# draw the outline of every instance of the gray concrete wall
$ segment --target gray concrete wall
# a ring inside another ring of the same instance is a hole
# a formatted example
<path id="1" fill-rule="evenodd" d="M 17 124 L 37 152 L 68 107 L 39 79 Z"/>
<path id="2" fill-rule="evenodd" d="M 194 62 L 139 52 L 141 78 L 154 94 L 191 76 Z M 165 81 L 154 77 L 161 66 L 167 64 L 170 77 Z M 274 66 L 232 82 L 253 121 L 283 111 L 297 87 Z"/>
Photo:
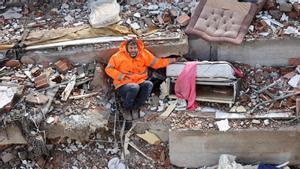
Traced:
<path id="1" fill-rule="evenodd" d="M 202 60 L 216 60 L 235 61 L 253 65 L 259 64 L 262 65 L 274 66 L 275 65 L 287 65 L 289 57 L 290 58 L 300 57 L 300 39 L 288 39 L 266 40 L 259 40 L 248 42 L 244 42 L 240 45 L 235 45 L 227 43 L 219 43 L 221 44 L 214 43 L 210 43 L 199 38 L 194 37 L 190 37 L 189 40 L 190 47 L 190 51 L 188 57 L 190 58 Z"/>
<path id="2" fill-rule="evenodd" d="M 40 50 L 30 51 L 26 52 L 21 61 L 24 63 L 33 63 L 54 62 L 61 58 L 65 58 L 69 59 L 75 63 L 87 63 L 95 60 L 99 61 L 103 63 L 107 63 L 111 55 L 117 52 L 121 43 L 122 42 L 117 42 L 113 43 L 109 43 L 90 45 L 66 47 L 60 50 L 54 49 Z M 145 41 L 145 47 L 150 51 L 157 57 L 167 57 L 171 55 L 182 55 L 187 54 L 189 49 L 188 44 L 188 37 L 183 35 L 179 38 L 174 38 L 170 40 L 159 40 L 159 38 L 153 40 Z"/>
<path id="3" fill-rule="evenodd" d="M 265 130 L 252 130 L 230 131 L 225 132 L 213 131 L 187 130 L 173 130 L 169 132 L 169 152 L 171 163 L 177 166 L 181 167 L 196 168 L 202 166 L 209 166 L 218 164 L 218 159 L 221 154 L 231 154 L 237 156 L 237 161 L 250 164 L 257 164 L 261 162 L 273 164 L 279 164 L 288 161 L 292 164 L 299 165 L 300 163 L 300 125 L 292 128 Z"/>
<path id="4" fill-rule="evenodd" d="M 262 40 L 250 42 L 245 42 L 241 45 L 237 46 L 237 45 L 226 44 L 218 45 L 218 60 L 236 61 L 253 65 L 258 64 L 271 66 L 274 65 L 287 65 L 289 57 L 290 58 L 300 57 L 300 39 L 288 39 L 284 40 Z"/>
<path id="5" fill-rule="evenodd" d="M 189 52 L 187 56 L 189 58 L 193 59 L 193 60 L 197 59 L 206 60 L 211 60 L 211 44 L 208 42 L 200 38 L 193 36 L 189 36 Z"/>

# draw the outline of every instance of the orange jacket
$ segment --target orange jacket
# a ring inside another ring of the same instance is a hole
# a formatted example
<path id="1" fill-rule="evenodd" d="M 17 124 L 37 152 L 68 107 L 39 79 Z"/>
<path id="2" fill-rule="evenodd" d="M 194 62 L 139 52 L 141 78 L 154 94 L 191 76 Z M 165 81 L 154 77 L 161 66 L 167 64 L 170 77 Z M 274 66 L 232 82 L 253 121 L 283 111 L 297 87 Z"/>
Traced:
<path id="1" fill-rule="evenodd" d="M 105 69 L 106 73 L 114 80 L 114 85 L 116 89 L 120 87 L 125 84 L 131 83 L 135 83 L 139 84 L 143 82 L 148 78 L 148 74 L 147 67 L 151 67 L 155 69 L 161 68 L 165 67 L 171 63 L 173 63 L 177 60 L 174 58 L 157 58 L 147 50 L 144 48 L 144 44 L 141 40 L 137 40 L 138 50 L 138 54 L 134 59 L 129 55 L 126 48 L 127 41 L 122 42 L 118 52 L 111 56 L 108 64 Z"/>

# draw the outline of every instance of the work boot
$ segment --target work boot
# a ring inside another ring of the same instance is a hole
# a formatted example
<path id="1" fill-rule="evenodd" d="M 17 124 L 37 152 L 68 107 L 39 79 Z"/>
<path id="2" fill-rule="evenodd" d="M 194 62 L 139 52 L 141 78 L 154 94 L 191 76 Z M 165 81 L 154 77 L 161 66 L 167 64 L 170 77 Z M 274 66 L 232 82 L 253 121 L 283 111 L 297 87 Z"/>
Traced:
<path id="1" fill-rule="evenodd" d="M 130 112 L 132 112 L 132 116 L 133 120 L 139 119 L 140 117 L 139 111 L 140 113 L 139 109 L 134 109 Z"/>
<path id="2" fill-rule="evenodd" d="M 130 111 L 126 111 L 121 114 L 123 114 L 123 118 L 126 120 L 130 121 L 134 119 L 133 118 Z"/>
<path id="3" fill-rule="evenodd" d="M 127 110 L 126 110 L 122 107 L 120 107 L 120 111 L 122 114 L 124 119 L 129 121 L 133 120 L 132 119 L 131 111 Z"/>

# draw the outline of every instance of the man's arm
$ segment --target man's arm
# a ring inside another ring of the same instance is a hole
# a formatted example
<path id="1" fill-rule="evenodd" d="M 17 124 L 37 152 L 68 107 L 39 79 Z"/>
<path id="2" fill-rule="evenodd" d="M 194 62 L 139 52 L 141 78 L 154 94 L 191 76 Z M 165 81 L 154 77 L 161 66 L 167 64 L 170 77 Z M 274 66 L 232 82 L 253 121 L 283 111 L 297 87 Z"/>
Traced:
<path id="1" fill-rule="evenodd" d="M 146 64 L 146 66 L 153 67 L 151 68 L 157 69 L 165 67 L 172 63 L 175 63 L 176 62 L 176 58 L 159 58 L 155 57 L 152 53 L 145 49 L 144 52 L 144 57 Z"/>
<path id="2" fill-rule="evenodd" d="M 105 69 L 105 71 L 109 77 L 110 76 L 112 79 L 117 80 L 121 80 L 126 76 L 115 68 L 118 66 L 115 60 L 114 54 L 110 59 L 108 64 Z"/>

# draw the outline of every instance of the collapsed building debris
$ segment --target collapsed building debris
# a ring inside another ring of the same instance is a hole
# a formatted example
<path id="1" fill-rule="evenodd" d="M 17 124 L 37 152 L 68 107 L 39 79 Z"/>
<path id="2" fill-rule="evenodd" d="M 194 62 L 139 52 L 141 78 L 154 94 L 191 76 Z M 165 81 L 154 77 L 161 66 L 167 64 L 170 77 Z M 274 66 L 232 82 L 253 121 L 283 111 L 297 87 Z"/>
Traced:
<path id="1" fill-rule="evenodd" d="M 82 107 L 74 108 L 82 101 L 77 99 L 83 99 L 96 94 L 89 89 L 89 84 L 93 78 L 95 69 L 95 64 L 91 63 L 85 66 L 78 66 L 72 70 L 61 63 L 63 61 L 58 61 L 53 67 L 45 68 L 39 65 L 34 66 L 30 65 L 23 65 L 17 68 L 3 67 L 1 70 L 3 78 L 12 72 L 11 79 L 1 79 L 2 94 L 1 111 L 1 128 L 9 127 L 11 124 L 15 124 L 21 128 L 24 137 L 32 148 L 32 160 L 42 155 L 49 155 L 45 142 L 47 133 L 44 132 L 56 123 L 59 128 L 65 130 L 63 126 L 67 126 L 71 127 L 72 120 L 67 120 L 68 116 L 75 119 L 79 122 L 72 122 L 78 126 L 82 122 L 83 128 L 90 127 L 87 131 L 83 131 L 88 135 L 73 136 L 82 140 L 86 140 L 90 137 L 88 133 L 105 127 L 105 120 L 110 111 L 111 103 L 107 103 L 103 100 L 93 99 L 87 99 L 89 104 Z M 76 80 L 77 68 L 83 68 L 84 76 L 79 76 Z M 55 82 L 56 77 L 61 75 L 65 76 L 59 83 Z M 64 137 L 64 130 L 63 133 L 56 133 L 55 137 Z M 97 90 L 96 95 L 102 92 Z M 72 107 L 72 102 L 78 102 L 75 104 Z M 70 128 L 71 132 L 75 132 Z M 102 114 L 107 110 L 107 113 Z M 75 115 L 79 113 L 81 115 Z M 67 135 L 72 138 L 71 135 Z"/>

